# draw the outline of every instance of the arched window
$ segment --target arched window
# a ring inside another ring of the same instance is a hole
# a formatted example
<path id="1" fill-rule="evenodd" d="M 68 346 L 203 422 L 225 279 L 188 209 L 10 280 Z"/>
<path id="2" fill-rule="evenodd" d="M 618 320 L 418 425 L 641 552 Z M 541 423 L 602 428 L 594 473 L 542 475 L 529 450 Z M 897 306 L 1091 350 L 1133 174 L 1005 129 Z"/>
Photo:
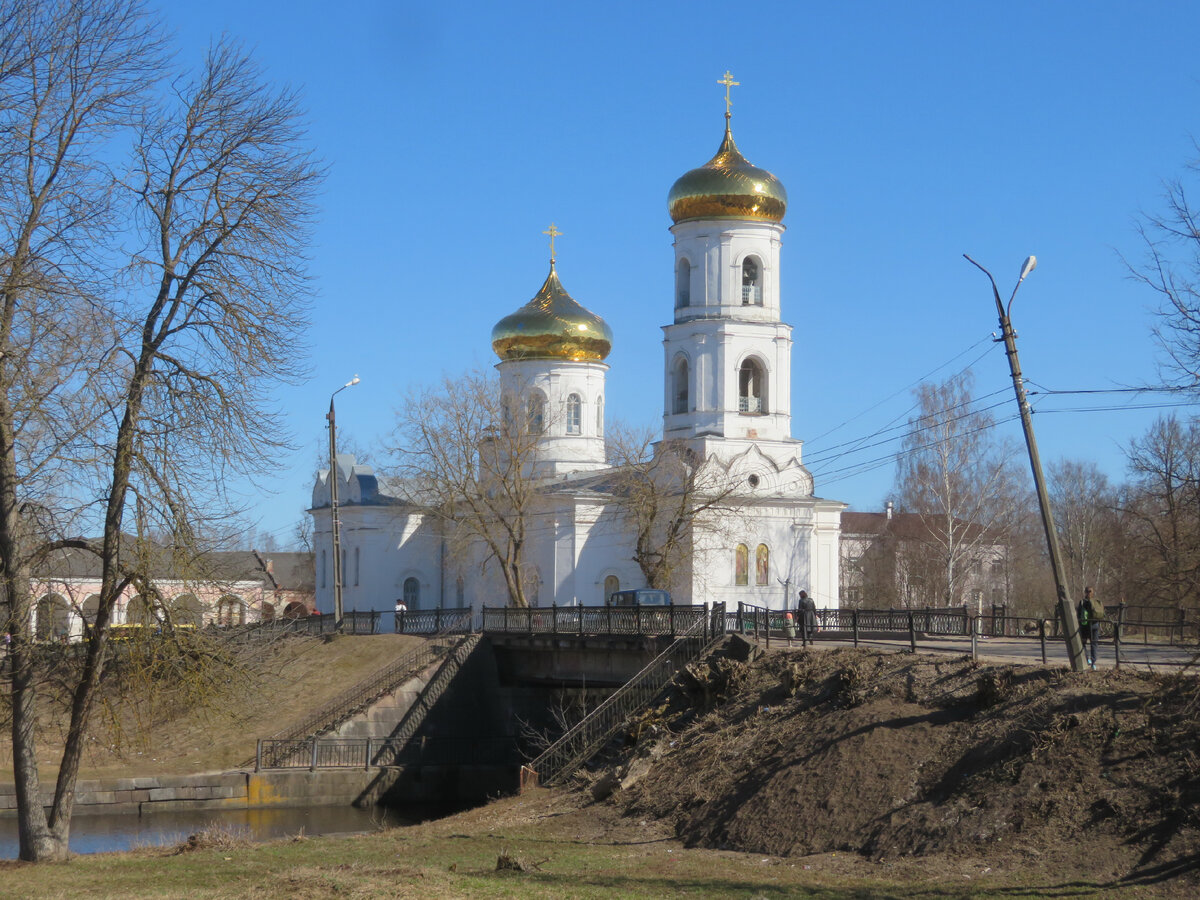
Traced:
<path id="1" fill-rule="evenodd" d="M 185 625 L 195 627 L 203 626 L 204 607 L 196 596 L 192 594 L 185 594 L 173 601 L 170 605 L 170 624 L 175 625 Z M 232 620 L 225 624 L 244 624 L 245 619 L 244 606 L 238 597 L 227 597 L 223 600 L 230 604 Z"/>
<path id="2" fill-rule="evenodd" d="M 604 399 L 602 394 L 597 399 L 597 436 L 603 436 L 604 432 Z"/>
<path id="3" fill-rule="evenodd" d="M 465 584 L 464 579 L 461 575 L 456 578 L 455 589 L 456 603 L 459 608 L 463 608 L 465 601 Z"/>
<path id="4" fill-rule="evenodd" d="M 410 611 L 415 610 L 419 608 L 420 589 L 419 580 L 415 577 L 407 577 L 403 583 L 403 601 Z"/>
<path id="5" fill-rule="evenodd" d="M 767 585 L 769 573 L 769 552 L 768 547 L 764 544 L 759 544 L 756 549 L 755 559 L 756 563 L 756 585 Z"/>
<path id="6" fill-rule="evenodd" d="M 763 305 L 762 292 L 762 280 L 761 265 L 756 257 L 748 256 L 744 261 L 742 267 L 742 305 L 752 305 L 759 306 Z"/>
<path id="7" fill-rule="evenodd" d="M 99 605 L 100 596 L 97 594 L 92 594 L 86 598 L 81 608 L 81 612 L 85 628 L 85 632 L 92 627 L 95 623 Z"/>
<path id="8" fill-rule="evenodd" d="M 71 610 L 65 599 L 57 594 L 51 594 L 39 600 L 36 607 L 35 630 L 35 637 L 40 640 L 68 640 L 70 633 Z"/>
<path id="9" fill-rule="evenodd" d="M 681 258 L 678 262 L 676 272 L 676 307 L 681 308 L 690 306 L 690 294 L 691 266 L 687 258 Z"/>
<path id="10" fill-rule="evenodd" d="M 746 544 L 738 544 L 735 551 L 735 585 L 740 586 L 748 585 L 749 581 L 749 550 Z"/>
<path id="11" fill-rule="evenodd" d="M 566 433 L 572 435 L 578 435 L 582 433 L 582 402 L 581 397 L 577 394 L 573 393 L 568 396 L 566 404 Z"/>
<path id="12" fill-rule="evenodd" d="M 320 587 L 324 589 L 327 585 L 327 561 L 326 550 L 322 548 L 320 560 Z"/>
<path id="13" fill-rule="evenodd" d="M 356 546 L 354 549 L 354 576 L 353 583 L 356 588 L 359 584 L 361 556 L 360 553 L 360 548 Z"/>
<path id="14" fill-rule="evenodd" d="M 620 584 L 618 576 L 614 575 L 607 575 L 604 580 L 603 590 L 604 594 L 604 601 L 606 605 L 611 603 L 612 595 L 620 589 Z"/>
<path id="15" fill-rule="evenodd" d="M 738 377 L 739 411 L 743 413 L 765 413 L 767 408 L 766 379 L 762 367 L 757 361 L 749 359 L 742 364 L 739 370 Z"/>
<path id="16" fill-rule="evenodd" d="M 130 599 L 127 605 L 125 620 L 126 624 L 143 625 L 151 625 L 156 623 L 159 618 L 144 597 L 137 595 Z"/>
<path id="17" fill-rule="evenodd" d="M 689 404 L 689 366 L 686 358 L 680 357 L 677 361 L 674 369 L 672 381 L 672 414 L 682 414 L 688 412 Z"/>
<path id="18" fill-rule="evenodd" d="M 527 403 L 527 433 L 532 434 L 542 434 L 545 426 L 545 397 L 538 391 L 534 391 L 529 395 Z"/>

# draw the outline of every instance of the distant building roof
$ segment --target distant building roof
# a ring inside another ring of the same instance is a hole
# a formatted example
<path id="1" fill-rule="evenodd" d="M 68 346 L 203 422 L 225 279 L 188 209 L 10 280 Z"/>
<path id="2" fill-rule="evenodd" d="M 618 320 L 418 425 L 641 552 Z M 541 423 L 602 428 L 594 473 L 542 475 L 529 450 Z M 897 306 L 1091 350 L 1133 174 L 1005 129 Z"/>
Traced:
<path id="1" fill-rule="evenodd" d="M 841 529 L 843 537 L 866 536 L 877 537 L 888 535 L 904 540 L 928 540 L 930 536 L 944 530 L 944 517 L 914 513 L 893 512 L 869 513 L 844 511 L 841 517 Z M 966 529 L 966 538 L 973 539 L 986 535 L 986 529 L 981 525 L 955 520 Z"/>

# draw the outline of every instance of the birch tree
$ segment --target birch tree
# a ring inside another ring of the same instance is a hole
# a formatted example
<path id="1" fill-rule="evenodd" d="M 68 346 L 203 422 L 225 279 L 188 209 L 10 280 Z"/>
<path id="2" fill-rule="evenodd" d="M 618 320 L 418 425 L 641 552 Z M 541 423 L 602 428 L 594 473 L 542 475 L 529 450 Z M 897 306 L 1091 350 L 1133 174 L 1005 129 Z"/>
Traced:
<path id="1" fill-rule="evenodd" d="M 971 373 L 967 371 L 940 383 L 923 383 L 916 388 L 917 413 L 911 418 L 898 460 L 896 491 L 898 503 L 904 511 L 918 513 L 925 524 L 920 547 L 906 562 L 925 581 L 926 602 L 963 603 L 972 567 L 982 562 L 985 549 L 1003 540 L 1013 513 L 1014 477 L 1011 453 L 992 438 L 993 417 L 973 406 Z"/>

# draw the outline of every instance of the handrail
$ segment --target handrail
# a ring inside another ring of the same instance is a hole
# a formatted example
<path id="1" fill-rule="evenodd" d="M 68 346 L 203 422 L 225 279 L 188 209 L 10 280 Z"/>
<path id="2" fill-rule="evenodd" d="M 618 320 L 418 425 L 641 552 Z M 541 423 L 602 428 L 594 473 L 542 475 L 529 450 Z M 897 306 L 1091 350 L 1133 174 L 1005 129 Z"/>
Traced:
<path id="1" fill-rule="evenodd" d="M 438 643 L 438 639 L 447 636 L 452 629 L 461 627 L 462 620 L 471 618 L 469 611 L 449 623 L 425 643 L 376 671 L 341 693 L 299 722 L 268 736 L 267 740 L 290 740 L 314 735 L 335 727 L 357 711 L 391 689 L 405 676 L 428 665 L 445 651 L 446 647 Z M 256 764 L 256 756 L 240 764 L 246 767 Z"/>
<path id="2" fill-rule="evenodd" d="M 669 681 L 675 671 L 674 658 L 680 648 L 684 649 L 683 664 L 698 657 L 725 635 L 715 636 L 713 641 L 704 641 L 707 631 L 707 619 L 700 619 L 641 670 L 527 765 L 537 773 L 541 784 L 552 784 L 584 761 L 604 743 L 629 715 L 649 703 Z M 687 653 L 691 645 L 697 645 L 693 653 Z"/>

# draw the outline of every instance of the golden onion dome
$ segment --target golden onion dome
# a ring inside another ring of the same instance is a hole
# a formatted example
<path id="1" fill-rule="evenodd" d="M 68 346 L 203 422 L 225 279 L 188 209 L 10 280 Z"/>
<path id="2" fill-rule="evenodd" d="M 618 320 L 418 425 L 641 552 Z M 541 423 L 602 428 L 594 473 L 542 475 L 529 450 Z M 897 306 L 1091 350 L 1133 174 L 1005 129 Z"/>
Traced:
<path id="1" fill-rule="evenodd" d="M 675 182 L 668 196 L 669 212 L 674 222 L 706 218 L 733 218 L 780 222 L 786 210 L 787 194 L 783 184 L 770 172 L 752 165 L 739 152 L 733 139 L 727 117 L 724 138 L 716 155 L 705 165 L 687 172 Z"/>
<path id="2" fill-rule="evenodd" d="M 502 360 L 541 359 L 559 359 L 579 361 L 595 361 L 605 359 L 612 347 L 612 331 L 605 321 L 579 304 L 562 288 L 552 260 L 550 272 L 540 290 L 527 304 L 498 322 L 492 330 L 492 348 Z"/>

